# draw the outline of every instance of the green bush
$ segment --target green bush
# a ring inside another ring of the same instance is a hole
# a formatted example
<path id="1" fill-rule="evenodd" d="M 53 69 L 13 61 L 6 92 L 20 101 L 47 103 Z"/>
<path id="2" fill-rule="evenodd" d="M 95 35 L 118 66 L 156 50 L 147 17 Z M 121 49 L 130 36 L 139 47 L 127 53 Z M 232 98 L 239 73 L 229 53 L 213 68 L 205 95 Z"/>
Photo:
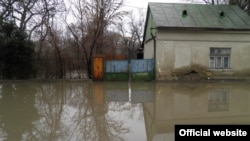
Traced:
<path id="1" fill-rule="evenodd" d="M 2 79 L 26 79 L 31 77 L 33 73 L 34 67 L 33 68 L 34 52 L 34 44 L 32 41 L 28 40 L 27 35 L 24 31 L 19 30 L 17 26 L 13 23 L 9 22 L 3 22 L 1 23 L 0 24 L 0 72 Z"/>

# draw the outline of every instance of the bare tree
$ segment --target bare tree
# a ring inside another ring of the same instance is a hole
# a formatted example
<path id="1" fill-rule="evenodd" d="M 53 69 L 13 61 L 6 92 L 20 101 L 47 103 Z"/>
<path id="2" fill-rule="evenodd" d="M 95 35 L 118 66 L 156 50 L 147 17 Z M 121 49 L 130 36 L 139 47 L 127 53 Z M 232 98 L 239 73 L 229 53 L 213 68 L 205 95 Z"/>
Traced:
<path id="1" fill-rule="evenodd" d="M 57 35 L 55 30 L 53 30 L 54 22 L 54 18 L 56 10 L 54 7 L 49 7 L 49 2 L 52 2 L 50 1 L 45 1 L 45 9 L 48 9 L 48 11 L 51 11 L 47 13 L 47 18 L 48 16 L 46 23 L 45 21 L 45 25 L 47 29 L 52 46 L 54 48 L 56 60 L 58 66 L 57 69 L 58 70 L 57 73 L 59 78 L 62 79 L 64 75 L 63 63 L 61 53 L 61 51 L 59 47 L 60 45 L 59 46 L 60 37 Z M 54 1 L 55 3 L 57 2 L 55 1 Z"/>
<path id="2" fill-rule="evenodd" d="M 203 0 L 206 4 L 210 4 L 215 5 L 220 4 L 224 4 L 237 5 L 242 9 L 249 14 L 250 14 L 250 0 Z"/>
<path id="3" fill-rule="evenodd" d="M 71 9 L 77 23 L 70 25 L 67 21 L 66 23 L 68 28 L 71 32 L 78 46 L 83 49 L 83 54 L 85 58 L 85 62 L 87 69 L 88 75 L 91 79 L 91 66 L 92 58 L 94 54 L 103 54 L 103 49 L 102 47 L 105 34 L 104 34 L 109 26 L 109 25 L 114 24 L 114 20 L 121 19 L 125 12 L 119 11 L 123 3 L 123 0 L 95 0 L 91 1 L 87 0 L 77 0 L 75 1 L 71 1 L 71 5 L 72 5 Z M 74 27 L 76 28 L 71 28 Z"/>
<path id="4" fill-rule="evenodd" d="M 58 16 L 64 11 L 64 5 L 63 0 L 42 0 L 38 3 L 42 12 L 40 16 L 40 21 L 36 21 L 32 23 L 37 24 L 31 29 L 34 31 L 33 38 L 37 43 L 37 67 L 38 73 L 40 76 L 38 77 L 45 78 L 43 77 L 48 78 L 56 76 L 59 78 L 63 78 L 64 75 L 63 58 L 61 54 L 61 49 L 60 41 L 62 40 L 58 30 L 54 24 L 59 22 L 60 21 L 56 21 Z M 36 20 L 35 18 L 32 20 Z"/>
<path id="5" fill-rule="evenodd" d="M 202 0 L 207 4 L 217 5 L 220 4 L 228 4 L 229 0 Z"/>
<path id="6" fill-rule="evenodd" d="M 230 4 L 237 4 L 238 6 L 249 14 L 250 14 L 250 0 L 230 0 Z"/>
<path id="7" fill-rule="evenodd" d="M 14 16 L 13 15 L 13 11 L 14 11 L 13 7 L 14 3 L 18 0 L 1 0 L 0 3 L 0 20 L 4 20 L 6 19 L 7 21 L 8 17 Z"/>
<path id="8" fill-rule="evenodd" d="M 135 18 L 132 13 L 130 14 L 129 18 L 128 27 L 125 26 L 123 22 L 123 25 L 122 23 L 118 25 L 118 28 L 123 38 L 123 42 L 126 47 L 128 50 L 129 59 L 130 58 L 134 58 L 137 50 L 142 47 L 142 36 L 144 29 L 144 17 L 145 17 L 142 12 L 139 12 L 139 18 Z"/>
<path id="9" fill-rule="evenodd" d="M 31 37 L 33 32 L 45 22 L 48 13 L 57 10 L 57 12 L 62 11 L 64 11 L 64 5 L 63 0 L 1 0 L 0 3 L 0 19 L 5 20 L 11 21 L 15 21 L 17 23 L 20 30 L 28 32 L 29 36 L 30 39 Z"/>

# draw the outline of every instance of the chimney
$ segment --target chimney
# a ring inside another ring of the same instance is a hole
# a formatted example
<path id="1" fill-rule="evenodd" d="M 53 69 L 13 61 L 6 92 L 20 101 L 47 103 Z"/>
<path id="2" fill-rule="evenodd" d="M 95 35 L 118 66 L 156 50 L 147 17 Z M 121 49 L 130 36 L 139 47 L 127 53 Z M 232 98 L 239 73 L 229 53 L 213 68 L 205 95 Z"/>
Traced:
<path id="1" fill-rule="evenodd" d="M 182 17 L 184 17 L 188 16 L 187 10 L 183 10 L 182 13 Z"/>
<path id="2" fill-rule="evenodd" d="M 222 11 L 219 13 L 220 17 L 224 17 L 225 15 L 224 11 Z"/>

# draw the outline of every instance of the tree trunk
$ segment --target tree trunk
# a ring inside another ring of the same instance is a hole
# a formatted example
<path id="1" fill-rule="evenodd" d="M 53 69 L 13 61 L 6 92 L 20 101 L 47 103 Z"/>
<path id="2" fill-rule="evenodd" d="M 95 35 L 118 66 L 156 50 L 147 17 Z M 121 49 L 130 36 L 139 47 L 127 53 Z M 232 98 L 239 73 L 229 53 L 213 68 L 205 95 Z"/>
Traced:
<path id="1" fill-rule="evenodd" d="M 58 71 L 59 75 L 59 79 L 62 79 L 64 74 L 63 68 L 63 64 L 62 60 L 61 53 L 57 44 L 56 42 L 54 45 L 56 53 L 57 58 L 58 60 L 59 70 Z"/>
<path id="2" fill-rule="evenodd" d="M 92 61 L 91 60 L 93 59 L 89 58 L 87 62 L 87 67 L 88 75 L 89 79 L 92 79 L 92 67 L 91 63 Z"/>
<path id="3" fill-rule="evenodd" d="M 55 56 L 57 60 L 59 66 L 57 67 L 60 67 L 56 69 L 58 69 L 58 73 L 59 79 L 62 79 L 64 75 L 64 73 L 62 59 L 60 50 L 58 46 L 58 41 L 56 36 L 53 32 L 50 27 L 48 27 L 49 29 L 50 37 L 51 35 L 52 44 L 55 50 Z"/>

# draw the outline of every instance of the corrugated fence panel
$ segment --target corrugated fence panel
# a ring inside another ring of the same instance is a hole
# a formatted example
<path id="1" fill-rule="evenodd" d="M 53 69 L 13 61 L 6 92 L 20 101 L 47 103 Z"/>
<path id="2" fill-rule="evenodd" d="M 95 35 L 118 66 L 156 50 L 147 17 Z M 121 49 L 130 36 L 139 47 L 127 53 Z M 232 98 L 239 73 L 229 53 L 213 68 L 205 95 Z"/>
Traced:
<path id="1" fill-rule="evenodd" d="M 110 61 L 112 60 L 108 61 L 106 61 L 105 74 L 105 80 L 114 81 L 112 80 L 127 81 L 129 77 L 128 62 L 127 60 L 123 61 L 114 60 Z"/>
<path id="2" fill-rule="evenodd" d="M 131 73 L 146 72 L 148 72 L 153 71 L 153 67 L 154 67 L 153 63 L 154 63 L 153 59 L 144 59 L 142 60 L 131 60 Z"/>
<path id="3" fill-rule="evenodd" d="M 142 60 L 131 60 L 131 65 L 130 69 L 131 75 L 131 80 L 134 81 L 149 81 L 154 79 L 154 60 L 152 59 L 144 59 Z"/>
<path id="4" fill-rule="evenodd" d="M 117 61 L 106 61 L 106 71 L 104 72 L 109 73 L 114 73 L 118 72 L 116 73 L 124 72 L 128 72 L 128 61 L 119 61 L 115 60 Z"/>
<path id="5" fill-rule="evenodd" d="M 128 69 L 128 61 L 126 60 L 107 60 L 105 64 L 105 80 L 128 80 L 129 78 L 130 77 L 132 79 L 130 80 L 139 81 L 145 81 L 153 80 L 154 78 L 154 60 L 152 59 L 140 59 L 136 60 L 131 60 L 130 69 Z M 130 73 L 130 76 L 129 75 Z"/>

